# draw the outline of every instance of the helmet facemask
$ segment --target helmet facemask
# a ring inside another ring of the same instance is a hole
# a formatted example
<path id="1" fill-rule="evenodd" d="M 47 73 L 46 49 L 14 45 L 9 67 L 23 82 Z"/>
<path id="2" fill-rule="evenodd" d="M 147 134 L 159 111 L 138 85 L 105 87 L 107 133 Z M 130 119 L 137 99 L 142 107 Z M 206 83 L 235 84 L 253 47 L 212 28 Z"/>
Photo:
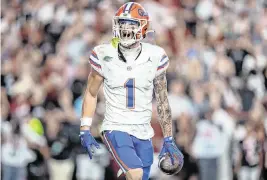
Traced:
<path id="1" fill-rule="evenodd" d="M 139 41 L 143 39 L 142 31 L 144 26 L 146 25 L 146 22 L 141 22 L 147 20 L 140 20 L 129 18 L 114 17 L 113 24 L 113 29 L 114 37 L 119 38 L 120 42 L 123 46 L 128 47 Z"/>

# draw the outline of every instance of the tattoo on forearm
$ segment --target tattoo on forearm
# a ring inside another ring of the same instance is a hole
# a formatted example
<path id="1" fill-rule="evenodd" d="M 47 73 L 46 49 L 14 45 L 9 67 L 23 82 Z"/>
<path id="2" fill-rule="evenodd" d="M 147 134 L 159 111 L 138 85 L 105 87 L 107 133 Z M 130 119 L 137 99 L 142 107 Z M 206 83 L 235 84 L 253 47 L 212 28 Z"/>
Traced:
<path id="1" fill-rule="evenodd" d="M 163 133 L 164 137 L 171 136 L 172 136 L 172 124 L 171 109 L 168 100 L 167 86 L 166 73 L 164 72 L 154 79 L 154 87 L 155 95 L 157 103 L 157 111 L 160 118 L 159 122 L 161 126 Z"/>

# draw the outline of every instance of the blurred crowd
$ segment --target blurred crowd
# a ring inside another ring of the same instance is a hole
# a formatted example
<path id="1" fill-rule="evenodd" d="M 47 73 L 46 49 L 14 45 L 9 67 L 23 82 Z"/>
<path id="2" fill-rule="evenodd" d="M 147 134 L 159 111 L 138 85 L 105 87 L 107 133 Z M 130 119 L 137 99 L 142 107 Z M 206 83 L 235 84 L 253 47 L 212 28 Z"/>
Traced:
<path id="1" fill-rule="evenodd" d="M 155 160 L 151 170 L 151 179 L 156 180 L 172 179 L 183 180 L 259 180 L 267 177 L 267 32 L 267 0 L 138 0 L 148 12 L 151 18 L 151 28 L 156 31 L 155 36 L 148 36 L 146 41 L 156 44 L 164 48 L 170 59 L 170 65 L 167 73 L 170 105 L 172 109 L 174 135 L 177 144 L 182 150 L 185 156 L 184 169 L 175 177 L 166 177 L 157 169 L 157 156 L 162 146 L 162 135 L 156 111 L 156 103 L 153 103 L 153 112 L 152 122 L 155 132 L 154 140 Z M 92 133 L 101 144 L 101 150 L 97 151 L 93 160 L 89 161 L 89 157 L 80 145 L 79 130 L 82 101 L 82 96 L 91 69 L 88 60 L 90 51 L 94 46 L 112 40 L 112 17 L 116 10 L 127 0 L 1 0 L 1 149 L 1 176 L 3 180 L 109 180 L 115 180 L 118 168 L 101 142 L 99 131 L 105 107 L 105 98 L 100 90 Z"/>

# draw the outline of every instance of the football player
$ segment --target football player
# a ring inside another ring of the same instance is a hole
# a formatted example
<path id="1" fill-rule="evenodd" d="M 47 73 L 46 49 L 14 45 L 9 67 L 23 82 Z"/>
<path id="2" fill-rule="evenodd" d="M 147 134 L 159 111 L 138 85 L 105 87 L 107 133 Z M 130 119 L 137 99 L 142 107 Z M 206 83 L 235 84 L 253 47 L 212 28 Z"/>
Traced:
<path id="1" fill-rule="evenodd" d="M 181 166 L 183 162 L 183 155 L 176 146 L 173 140 L 172 133 L 172 124 L 171 111 L 167 96 L 167 85 L 165 72 L 169 63 L 168 57 L 163 49 L 158 46 L 141 42 L 145 37 L 149 26 L 149 15 L 139 3 L 129 2 L 120 7 L 113 18 L 113 41 L 108 44 L 103 44 L 95 47 L 92 51 L 89 60 L 92 70 L 88 78 L 87 88 L 84 95 L 80 132 L 80 136 L 82 145 L 88 152 L 91 159 L 93 146 L 99 149 L 99 146 L 90 132 L 90 128 L 96 107 L 97 100 L 97 96 L 100 86 L 104 84 L 103 88 L 106 102 L 105 116 L 102 125 L 101 132 L 105 143 L 111 154 L 128 180 L 146 180 L 149 178 L 150 168 L 153 162 L 153 148 L 151 138 L 155 135 L 150 123 L 152 114 L 152 98 L 154 89 L 157 105 L 158 114 L 160 118 L 159 122 L 162 128 L 164 139 L 163 147 L 159 156 L 161 159 L 168 154 L 169 158 L 174 163 Z"/>

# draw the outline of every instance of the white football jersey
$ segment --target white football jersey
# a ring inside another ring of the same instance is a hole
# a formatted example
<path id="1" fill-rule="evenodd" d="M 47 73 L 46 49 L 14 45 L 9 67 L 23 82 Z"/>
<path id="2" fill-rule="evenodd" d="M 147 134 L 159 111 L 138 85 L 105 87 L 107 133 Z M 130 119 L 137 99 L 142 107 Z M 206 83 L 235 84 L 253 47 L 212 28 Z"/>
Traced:
<path id="1" fill-rule="evenodd" d="M 146 43 L 141 43 L 142 47 L 141 52 L 136 60 L 127 62 L 125 62 L 119 58 L 118 49 L 111 44 L 105 44 L 95 47 L 92 52 L 89 59 L 91 65 L 98 73 L 104 77 L 104 93 L 106 101 L 105 117 L 102 126 L 102 130 L 116 130 L 125 131 L 141 139 L 147 139 L 153 137 L 154 133 L 150 125 L 152 111 L 153 79 L 167 69 L 169 62 L 169 60 L 164 50 L 158 46 Z"/>

